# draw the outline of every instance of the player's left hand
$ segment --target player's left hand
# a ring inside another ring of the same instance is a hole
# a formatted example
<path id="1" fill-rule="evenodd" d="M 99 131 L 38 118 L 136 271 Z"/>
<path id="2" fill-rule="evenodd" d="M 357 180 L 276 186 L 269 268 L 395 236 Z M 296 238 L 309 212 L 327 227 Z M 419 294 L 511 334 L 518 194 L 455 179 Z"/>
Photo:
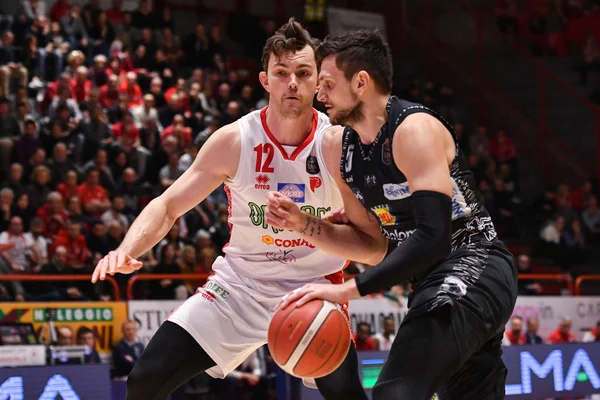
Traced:
<path id="1" fill-rule="evenodd" d="M 271 191 L 267 193 L 267 205 L 265 213 L 267 223 L 273 227 L 284 230 L 297 230 L 304 220 L 303 212 L 293 200 L 286 196 L 278 192 Z"/>
<path id="2" fill-rule="evenodd" d="M 308 284 L 291 292 L 284 296 L 282 300 L 277 307 L 277 309 L 284 309 L 292 303 L 296 301 L 296 307 L 299 307 L 315 299 L 322 299 L 337 304 L 342 304 L 353 298 L 361 297 L 360 296 L 353 279 L 341 285 L 325 284 Z"/>

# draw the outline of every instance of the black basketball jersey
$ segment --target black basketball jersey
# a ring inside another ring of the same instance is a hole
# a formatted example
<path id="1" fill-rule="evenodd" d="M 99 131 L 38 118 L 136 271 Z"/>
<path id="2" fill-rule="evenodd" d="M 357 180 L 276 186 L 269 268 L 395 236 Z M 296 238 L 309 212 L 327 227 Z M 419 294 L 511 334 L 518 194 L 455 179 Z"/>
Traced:
<path id="1" fill-rule="evenodd" d="M 368 145 L 362 144 L 357 132 L 347 126 L 344 131 L 341 170 L 342 176 L 360 202 L 378 219 L 383 233 L 390 243 L 390 247 L 397 247 L 416 230 L 416 222 L 414 218 L 411 194 L 406 177 L 396 166 L 392 154 L 393 137 L 396 129 L 408 115 L 421 112 L 429 114 L 441 121 L 450 132 L 456 141 L 452 126 L 434 111 L 419 104 L 408 102 L 391 95 L 387 104 L 388 120 L 381 128 L 372 144 Z M 462 245 L 478 241 L 491 241 L 495 239 L 496 233 L 489 214 L 476 195 L 476 186 L 473 175 L 469 168 L 465 156 L 456 144 L 456 157 L 450 166 L 452 189 L 452 250 Z"/>

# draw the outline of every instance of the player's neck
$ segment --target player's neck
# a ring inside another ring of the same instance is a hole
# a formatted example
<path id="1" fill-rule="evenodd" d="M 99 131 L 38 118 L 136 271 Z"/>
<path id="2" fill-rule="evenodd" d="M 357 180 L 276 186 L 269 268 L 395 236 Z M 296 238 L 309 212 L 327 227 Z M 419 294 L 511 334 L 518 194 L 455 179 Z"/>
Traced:
<path id="1" fill-rule="evenodd" d="M 363 100 L 363 119 L 359 122 L 352 124 L 352 128 L 359 134 L 360 139 L 363 144 L 371 144 L 377 136 L 382 126 L 387 121 L 387 115 L 386 106 L 389 98 L 389 94 L 382 95 L 378 93 Z"/>
<path id="2" fill-rule="evenodd" d="M 270 107 L 266 110 L 266 122 L 270 131 L 280 144 L 290 146 L 299 146 L 310 134 L 312 128 L 313 118 L 312 108 L 297 118 L 283 118 L 274 108 Z"/>

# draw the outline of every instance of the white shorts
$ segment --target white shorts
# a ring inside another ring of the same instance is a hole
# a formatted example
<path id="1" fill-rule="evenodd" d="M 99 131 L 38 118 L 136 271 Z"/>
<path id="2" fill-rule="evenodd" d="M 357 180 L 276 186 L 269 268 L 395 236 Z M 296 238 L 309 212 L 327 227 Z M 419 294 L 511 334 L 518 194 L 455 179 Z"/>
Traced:
<path id="1" fill-rule="evenodd" d="M 324 277 L 310 282 L 286 281 L 261 281 L 241 276 L 232 270 L 225 258 L 219 257 L 213 265 L 214 274 L 210 276 L 205 285 L 197 290 L 196 294 L 188 299 L 166 319 L 179 325 L 189 333 L 215 362 L 216 366 L 206 371 L 212 378 L 223 378 L 237 367 L 256 350 L 267 343 L 268 327 L 276 306 L 285 294 L 308 283 L 332 283 Z M 304 382 L 307 386 L 314 387 L 314 382 Z"/>

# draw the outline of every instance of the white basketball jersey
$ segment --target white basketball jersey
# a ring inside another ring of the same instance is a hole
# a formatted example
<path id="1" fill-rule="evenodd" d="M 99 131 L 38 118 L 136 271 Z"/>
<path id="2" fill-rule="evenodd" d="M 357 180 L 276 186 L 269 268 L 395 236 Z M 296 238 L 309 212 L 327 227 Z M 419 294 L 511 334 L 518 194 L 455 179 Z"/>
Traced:
<path id="1" fill-rule="evenodd" d="M 303 210 L 320 217 L 328 211 L 343 206 L 341 196 L 326 167 L 322 153 L 321 145 L 324 132 L 331 127 L 327 116 L 314 110 L 312 130 L 309 137 L 298 147 L 282 146 L 269 130 L 266 124 L 266 108 L 252 112 L 240 119 L 241 151 L 238 169 L 234 177 L 226 181 L 225 188 L 229 201 L 229 223 L 231 227 L 231 238 L 224 250 L 229 265 L 238 275 L 265 281 L 309 281 L 341 271 L 347 261 L 315 248 L 311 243 L 302 239 L 297 233 L 285 230 L 281 231 L 268 225 L 266 221 L 266 195 L 268 191 L 278 191 L 290 197 Z"/>

